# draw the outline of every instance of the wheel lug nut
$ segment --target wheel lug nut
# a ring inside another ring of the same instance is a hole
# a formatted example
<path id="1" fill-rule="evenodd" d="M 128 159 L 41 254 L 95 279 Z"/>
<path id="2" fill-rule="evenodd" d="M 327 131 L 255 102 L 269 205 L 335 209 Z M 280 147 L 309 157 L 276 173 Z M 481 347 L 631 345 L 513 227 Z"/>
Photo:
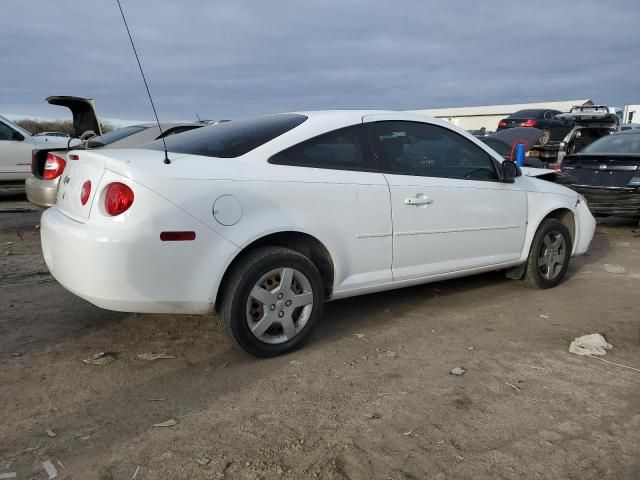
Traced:
<path id="1" fill-rule="evenodd" d="M 282 318 L 284 316 L 284 312 L 280 311 L 278 314 L 278 317 Z"/>
<path id="2" fill-rule="evenodd" d="M 283 294 L 281 293 L 280 292 L 277 296 L 278 299 L 282 299 L 283 298 Z"/>
<path id="3" fill-rule="evenodd" d="M 285 303 L 285 304 L 287 307 L 291 306 L 292 303 L 291 300 L 287 300 Z"/>
<path id="4" fill-rule="evenodd" d="M 275 304 L 273 304 L 270 306 L 270 310 L 272 311 L 275 310 L 276 307 Z"/>

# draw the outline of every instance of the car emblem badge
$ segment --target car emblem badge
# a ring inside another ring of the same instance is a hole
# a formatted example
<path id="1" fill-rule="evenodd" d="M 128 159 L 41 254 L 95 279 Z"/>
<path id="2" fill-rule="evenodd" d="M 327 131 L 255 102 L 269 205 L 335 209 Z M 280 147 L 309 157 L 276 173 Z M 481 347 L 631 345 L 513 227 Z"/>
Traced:
<path id="1" fill-rule="evenodd" d="M 69 183 L 70 179 L 70 178 L 68 175 L 64 177 L 63 182 L 65 185 Z"/>
<path id="2" fill-rule="evenodd" d="M 606 170 L 608 168 L 606 164 L 602 164 L 599 166 L 600 170 Z"/>

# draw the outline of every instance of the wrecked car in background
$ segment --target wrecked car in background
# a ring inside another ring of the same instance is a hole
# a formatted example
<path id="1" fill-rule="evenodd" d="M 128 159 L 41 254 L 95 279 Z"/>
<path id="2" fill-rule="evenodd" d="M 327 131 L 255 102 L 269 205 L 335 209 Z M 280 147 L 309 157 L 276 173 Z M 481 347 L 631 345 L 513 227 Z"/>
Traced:
<path id="1" fill-rule="evenodd" d="M 503 129 L 492 134 L 476 137 L 481 141 L 492 148 L 506 160 L 516 161 L 516 157 L 518 145 L 523 144 L 525 151 L 525 155 L 523 165 L 538 168 L 544 168 L 545 165 L 538 158 L 529 156 L 529 153 L 532 148 L 543 145 L 547 142 L 548 136 L 545 132 L 537 128 L 515 127 L 516 128 Z"/>
<path id="2" fill-rule="evenodd" d="M 593 214 L 603 216 L 619 216 L 640 219 L 640 129 L 633 129 L 619 133 L 608 135 L 590 144 L 576 154 L 566 156 L 561 165 L 562 171 L 571 174 L 575 179 L 571 187 L 583 195 L 587 200 Z"/>
<path id="3" fill-rule="evenodd" d="M 0 185 L 7 185 L 24 187 L 24 182 L 30 172 L 33 150 L 54 147 L 66 147 L 67 143 L 69 139 L 64 137 L 43 135 L 35 135 L 4 117 L 0 116 Z"/>
<path id="4" fill-rule="evenodd" d="M 164 123 L 161 131 L 157 123 L 148 123 L 124 127 L 103 134 L 95 110 L 93 100 L 84 98 L 64 96 L 46 98 L 49 103 L 68 107 L 73 115 L 74 135 L 83 139 L 85 148 L 134 148 L 140 145 L 157 139 L 203 126 L 203 123 Z M 64 147 L 39 149 L 33 151 L 31 158 L 31 174 L 25 181 L 27 197 L 30 202 L 42 207 L 49 207 L 55 203 L 59 181 L 68 161 L 73 161 L 67 156 L 68 149 L 66 144 Z"/>

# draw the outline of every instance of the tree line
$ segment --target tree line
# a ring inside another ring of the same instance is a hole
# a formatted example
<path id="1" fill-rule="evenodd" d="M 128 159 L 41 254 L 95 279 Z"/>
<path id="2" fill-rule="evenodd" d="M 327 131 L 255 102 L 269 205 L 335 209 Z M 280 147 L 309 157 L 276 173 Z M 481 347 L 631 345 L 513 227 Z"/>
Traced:
<path id="1" fill-rule="evenodd" d="M 69 134 L 74 134 L 73 124 L 71 120 L 51 120 L 53 121 L 30 119 L 26 118 L 15 122 L 18 125 L 33 134 L 45 132 L 57 132 Z M 106 133 L 114 129 L 113 125 L 108 122 L 101 121 L 100 126 L 102 130 L 102 133 Z"/>

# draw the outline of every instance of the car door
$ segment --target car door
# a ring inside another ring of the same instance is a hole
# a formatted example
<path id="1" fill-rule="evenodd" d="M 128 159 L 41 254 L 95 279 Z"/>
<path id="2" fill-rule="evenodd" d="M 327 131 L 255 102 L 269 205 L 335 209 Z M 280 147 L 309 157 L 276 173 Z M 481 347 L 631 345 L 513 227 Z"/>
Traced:
<path id="1" fill-rule="evenodd" d="M 401 120 L 397 117 L 382 115 L 365 116 L 364 121 L 378 159 L 382 162 L 390 190 L 392 209 L 393 239 L 393 281 L 407 280 L 495 265 L 507 264 L 519 260 L 524 239 L 527 215 L 526 194 L 517 184 L 501 183 L 497 169 L 498 162 L 473 141 L 444 126 L 420 121 Z"/>
<path id="2" fill-rule="evenodd" d="M 31 155 L 34 145 L 31 138 L 24 135 L 0 119 L 0 181 L 18 181 L 26 179 L 30 171 L 31 159 Z"/>
<path id="3" fill-rule="evenodd" d="M 328 132 L 294 145 L 272 156 L 269 161 L 278 177 L 285 177 L 288 182 L 287 187 L 268 194 L 271 201 L 281 203 L 283 215 L 298 218 L 296 224 L 311 232 L 315 231 L 327 242 L 327 246 L 332 253 L 334 266 L 334 284 L 333 297 L 337 298 L 349 291 L 358 290 L 362 291 L 383 284 L 391 284 L 393 279 L 391 268 L 392 259 L 391 208 L 388 183 L 375 162 L 367 135 L 361 123 Z"/>

